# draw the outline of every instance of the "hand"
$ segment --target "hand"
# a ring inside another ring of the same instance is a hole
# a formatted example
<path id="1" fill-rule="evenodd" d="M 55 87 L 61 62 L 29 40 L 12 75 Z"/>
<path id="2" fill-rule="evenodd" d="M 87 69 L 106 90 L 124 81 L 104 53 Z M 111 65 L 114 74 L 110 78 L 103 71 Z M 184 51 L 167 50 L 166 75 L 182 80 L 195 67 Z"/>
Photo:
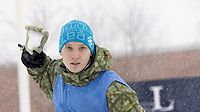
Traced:
<path id="1" fill-rule="evenodd" d="M 33 49 L 33 54 L 31 55 L 24 47 L 23 50 L 21 57 L 21 60 L 24 65 L 29 68 L 39 68 L 43 66 L 44 64 L 46 55 L 45 54 L 43 51 L 40 53 L 39 53 L 34 50 Z"/>

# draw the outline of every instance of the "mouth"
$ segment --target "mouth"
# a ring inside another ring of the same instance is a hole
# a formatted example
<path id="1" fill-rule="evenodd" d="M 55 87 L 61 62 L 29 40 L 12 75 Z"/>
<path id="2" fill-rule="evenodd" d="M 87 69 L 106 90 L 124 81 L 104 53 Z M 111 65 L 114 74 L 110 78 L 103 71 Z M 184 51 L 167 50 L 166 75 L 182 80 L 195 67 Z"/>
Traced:
<path id="1" fill-rule="evenodd" d="M 79 62 L 73 62 L 69 64 L 73 65 L 79 65 L 81 63 Z"/>

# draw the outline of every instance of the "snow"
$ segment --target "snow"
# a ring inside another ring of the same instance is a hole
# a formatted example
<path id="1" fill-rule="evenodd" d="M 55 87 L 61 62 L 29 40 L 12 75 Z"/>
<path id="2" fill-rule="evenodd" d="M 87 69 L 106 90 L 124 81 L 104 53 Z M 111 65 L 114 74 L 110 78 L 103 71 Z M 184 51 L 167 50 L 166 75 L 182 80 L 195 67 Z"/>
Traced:
<path id="1" fill-rule="evenodd" d="M 56 2 L 52 0 L 52 2 L 48 2 L 47 0 L 39 1 L 34 1 L 24 0 L 27 4 L 22 8 L 26 9 L 22 14 L 22 25 L 30 24 L 34 24 L 37 18 L 34 19 L 34 13 L 37 13 L 39 17 L 38 19 L 45 24 L 50 33 L 50 37 L 45 47 L 45 51 L 54 58 L 59 57 L 58 48 L 58 42 L 60 26 L 70 20 L 75 18 L 79 18 L 86 21 L 91 25 L 94 30 L 94 34 L 97 41 L 100 45 L 109 49 L 115 55 L 124 55 L 131 51 L 132 48 L 126 43 L 125 38 L 120 25 L 114 26 L 118 21 L 115 20 L 119 18 L 119 21 L 124 22 L 123 18 L 129 9 L 127 4 L 135 3 L 139 3 L 138 7 L 144 11 L 146 15 L 147 21 L 153 22 L 152 27 L 149 31 L 147 37 L 143 40 L 136 45 L 137 49 L 141 51 L 144 50 L 150 51 L 156 49 L 166 50 L 167 49 L 184 49 L 191 46 L 198 46 L 200 42 L 198 30 L 200 17 L 198 6 L 199 2 L 196 0 L 155 0 L 151 1 L 139 0 L 131 1 L 133 0 L 118 0 L 117 2 L 113 0 L 94 1 L 90 0 L 84 1 L 76 0 L 69 3 L 65 1 Z M 17 46 L 18 43 L 23 44 L 25 41 L 25 29 L 20 27 L 23 32 L 21 33 L 22 37 L 17 37 L 20 30 L 15 30 L 17 27 L 15 4 L 16 5 L 14 0 L 9 0 L 2 2 L 0 10 L 1 15 L 0 24 L 1 24 L 0 31 L 1 36 L 0 39 L 0 56 L 1 58 L 0 63 L 4 64 L 8 62 L 14 63 L 19 59 L 15 56 L 21 52 Z M 42 2 L 40 6 L 37 7 L 33 4 L 38 2 Z M 93 6 L 88 6 L 88 1 L 93 2 Z M 42 20 L 42 17 L 46 17 L 45 21 Z M 52 5 L 49 7 L 48 3 Z M 156 19 L 152 21 L 151 19 Z M 104 11 L 103 13 L 100 11 Z M 31 43 L 35 44 L 34 42 Z"/>

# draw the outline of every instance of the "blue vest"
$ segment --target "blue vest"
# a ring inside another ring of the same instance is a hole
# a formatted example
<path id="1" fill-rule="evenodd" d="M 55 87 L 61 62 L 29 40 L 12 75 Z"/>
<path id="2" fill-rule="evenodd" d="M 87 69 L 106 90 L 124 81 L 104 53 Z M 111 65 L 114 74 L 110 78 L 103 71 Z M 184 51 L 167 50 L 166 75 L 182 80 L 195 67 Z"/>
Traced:
<path id="1" fill-rule="evenodd" d="M 80 86 L 74 86 L 67 84 L 65 84 L 63 78 L 59 75 L 57 75 L 54 87 L 53 96 L 53 100 L 55 107 L 56 112 L 109 112 L 108 106 L 106 98 L 106 92 L 110 85 L 113 81 L 117 81 L 122 83 L 128 86 L 117 74 L 111 71 L 102 71 L 97 77 L 97 78 L 88 84 L 84 86 L 78 87 Z"/>

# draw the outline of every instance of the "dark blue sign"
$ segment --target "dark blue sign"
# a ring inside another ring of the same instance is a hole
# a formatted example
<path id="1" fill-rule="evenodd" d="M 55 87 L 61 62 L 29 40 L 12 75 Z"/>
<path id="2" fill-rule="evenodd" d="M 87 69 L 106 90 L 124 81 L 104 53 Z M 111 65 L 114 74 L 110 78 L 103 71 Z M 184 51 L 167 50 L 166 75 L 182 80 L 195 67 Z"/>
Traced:
<path id="1" fill-rule="evenodd" d="M 146 111 L 147 112 L 200 112 L 200 77 L 194 77 L 192 78 L 173 79 L 165 80 L 160 80 L 143 82 L 133 83 L 129 83 L 130 86 L 136 91 L 138 95 L 138 99 L 139 99 L 141 104 Z"/>

